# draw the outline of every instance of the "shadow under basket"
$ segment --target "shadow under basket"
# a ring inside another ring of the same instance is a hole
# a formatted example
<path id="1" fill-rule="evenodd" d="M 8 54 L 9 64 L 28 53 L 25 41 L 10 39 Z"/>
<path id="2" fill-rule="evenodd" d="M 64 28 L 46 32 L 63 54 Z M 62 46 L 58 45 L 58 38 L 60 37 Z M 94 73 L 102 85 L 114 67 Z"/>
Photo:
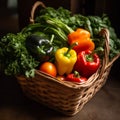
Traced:
<path id="1" fill-rule="evenodd" d="M 79 112 L 90 99 L 98 92 L 105 83 L 106 81 L 112 66 L 114 62 L 120 55 L 119 53 L 117 56 L 115 56 L 110 62 L 109 59 L 109 31 L 106 29 L 102 29 L 101 32 L 101 34 L 103 34 L 105 38 L 105 50 L 104 57 L 103 59 L 100 67 L 86 82 L 82 83 L 78 83 L 66 81 L 62 81 L 58 80 L 57 79 L 37 70 L 34 78 L 27 78 L 24 76 L 17 76 L 17 79 L 25 95 L 34 100 L 47 106 L 64 114 L 70 116 L 72 116 Z M 40 1 L 39 4 L 41 4 Z"/>

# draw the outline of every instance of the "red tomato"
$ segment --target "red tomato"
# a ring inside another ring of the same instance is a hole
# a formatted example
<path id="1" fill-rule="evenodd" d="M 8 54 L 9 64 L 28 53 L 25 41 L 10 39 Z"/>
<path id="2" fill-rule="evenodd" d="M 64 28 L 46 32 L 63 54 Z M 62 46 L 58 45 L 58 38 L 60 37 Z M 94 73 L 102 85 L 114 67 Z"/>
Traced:
<path id="1" fill-rule="evenodd" d="M 54 77 L 56 77 L 57 73 L 57 71 L 56 67 L 53 63 L 49 62 L 44 62 L 43 65 L 42 63 L 39 69 L 39 70 L 44 72 Z"/>

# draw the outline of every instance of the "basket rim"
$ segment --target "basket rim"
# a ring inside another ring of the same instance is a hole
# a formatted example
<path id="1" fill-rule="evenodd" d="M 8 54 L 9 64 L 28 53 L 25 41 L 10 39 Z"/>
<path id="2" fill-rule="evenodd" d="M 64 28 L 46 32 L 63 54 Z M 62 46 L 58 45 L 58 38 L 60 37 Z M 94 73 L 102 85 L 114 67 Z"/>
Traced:
<path id="1" fill-rule="evenodd" d="M 98 72 L 101 70 L 99 69 L 96 73 L 91 76 L 87 81 L 81 83 L 75 82 L 65 81 L 59 80 L 55 77 L 51 76 L 48 74 L 38 70 L 35 70 L 36 75 L 39 75 L 53 81 L 64 86 L 68 87 L 74 89 L 72 88 L 77 89 L 81 89 L 81 87 L 85 88 L 83 87 L 88 87 L 93 84 L 93 81 L 94 83 L 99 76 Z M 94 81 L 93 79 L 94 77 Z"/>

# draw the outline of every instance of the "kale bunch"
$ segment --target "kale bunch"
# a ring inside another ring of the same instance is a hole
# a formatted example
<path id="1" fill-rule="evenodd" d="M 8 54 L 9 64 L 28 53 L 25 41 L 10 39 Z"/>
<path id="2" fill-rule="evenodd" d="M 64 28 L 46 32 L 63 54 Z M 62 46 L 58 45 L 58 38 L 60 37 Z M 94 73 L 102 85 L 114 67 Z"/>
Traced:
<path id="1" fill-rule="evenodd" d="M 7 75 L 21 75 L 21 74 L 26 76 L 29 77 L 33 77 L 35 72 L 33 71 L 35 71 L 35 67 L 38 66 L 38 62 L 35 61 L 33 57 L 29 54 L 25 46 L 25 40 L 27 36 L 27 34 L 25 34 L 17 33 L 17 35 L 12 33 L 9 33 L 1 39 L 0 44 L 0 59 L 1 57 L 0 62 L 1 66 L 0 69 L 1 69 L 0 71 L 2 71 Z"/>

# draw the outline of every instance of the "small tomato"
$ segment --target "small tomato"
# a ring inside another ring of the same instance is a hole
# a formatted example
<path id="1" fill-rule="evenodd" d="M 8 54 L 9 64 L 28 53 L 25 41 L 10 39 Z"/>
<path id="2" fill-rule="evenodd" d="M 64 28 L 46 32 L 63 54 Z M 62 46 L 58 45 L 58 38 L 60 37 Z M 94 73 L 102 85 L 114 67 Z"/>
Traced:
<path id="1" fill-rule="evenodd" d="M 41 64 L 39 68 L 39 70 L 44 72 L 54 77 L 56 77 L 57 73 L 57 71 L 56 67 L 53 63 L 49 62 L 45 62 Z"/>

